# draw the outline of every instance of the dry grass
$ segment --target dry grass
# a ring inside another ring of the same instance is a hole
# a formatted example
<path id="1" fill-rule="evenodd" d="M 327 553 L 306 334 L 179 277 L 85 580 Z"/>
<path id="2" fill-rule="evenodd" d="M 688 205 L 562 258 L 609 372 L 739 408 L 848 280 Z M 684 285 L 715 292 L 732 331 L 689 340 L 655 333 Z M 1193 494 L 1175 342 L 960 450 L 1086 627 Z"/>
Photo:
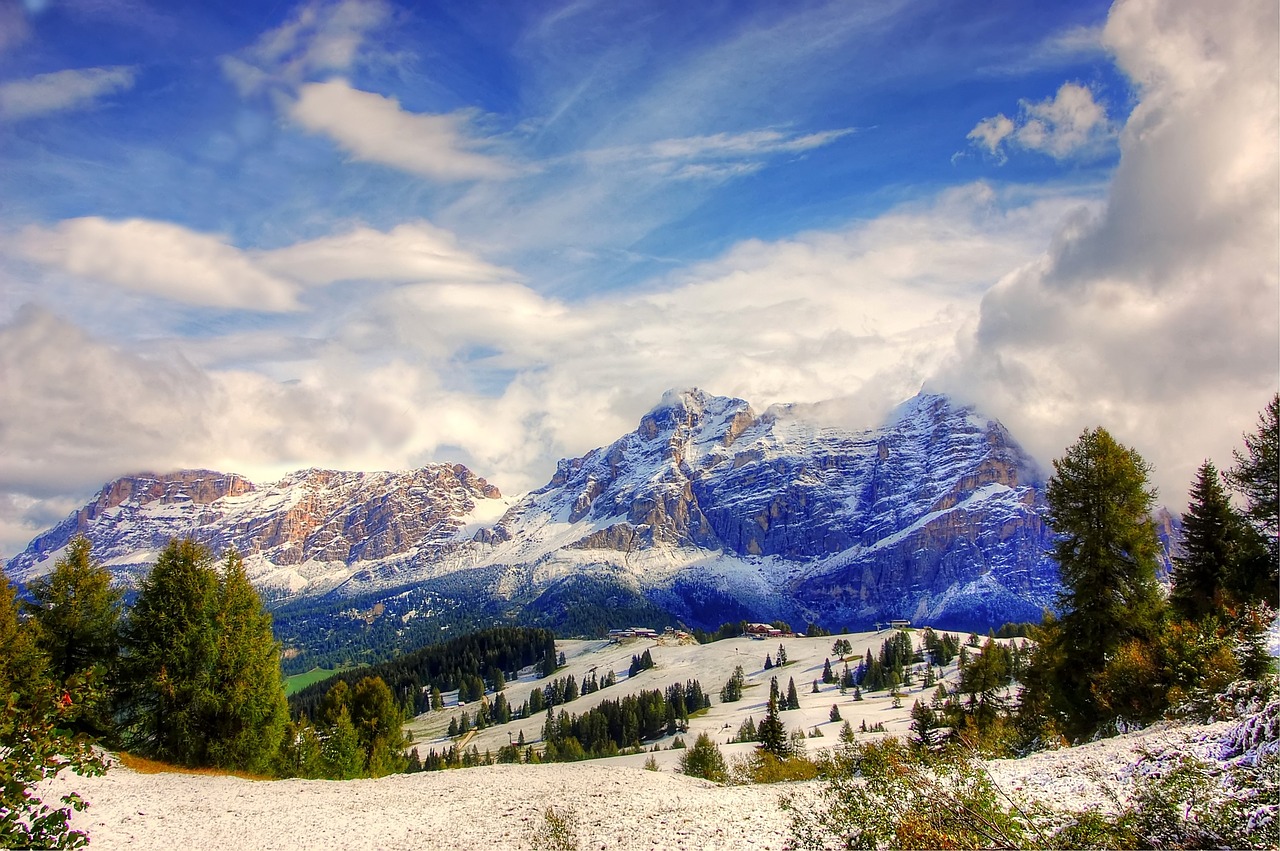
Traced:
<path id="1" fill-rule="evenodd" d="M 194 768 L 175 765 L 131 754 L 121 752 L 114 755 L 120 766 L 140 774 L 179 774 L 209 776 L 230 776 L 249 780 L 262 781 L 274 779 L 268 776 L 218 768 Z"/>

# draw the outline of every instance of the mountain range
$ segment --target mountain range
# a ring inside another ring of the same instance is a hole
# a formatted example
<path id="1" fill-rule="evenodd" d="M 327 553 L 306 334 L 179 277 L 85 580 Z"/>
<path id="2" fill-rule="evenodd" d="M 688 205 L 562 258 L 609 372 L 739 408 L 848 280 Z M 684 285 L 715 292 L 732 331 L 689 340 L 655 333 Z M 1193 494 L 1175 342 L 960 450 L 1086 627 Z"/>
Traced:
<path id="1" fill-rule="evenodd" d="M 776 405 L 758 414 L 744 401 L 693 390 L 668 393 L 635 430 L 580 457 L 562 460 L 547 485 L 514 499 L 462 465 L 436 464 L 404 472 L 299 471 L 266 486 L 233 474 L 201 470 L 120 478 L 6 564 L 8 575 L 21 582 L 48 571 L 73 535 L 87 535 L 95 555 L 127 585 L 135 583 L 170 538 L 189 535 L 219 552 L 233 546 L 244 556 L 249 575 L 286 623 L 292 613 L 339 618 L 365 629 L 381 617 L 401 635 L 413 619 L 448 626 L 465 609 L 483 620 L 522 619 L 590 631 L 629 617 L 650 617 L 706 628 L 741 619 L 859 628 L 892 618 L 974 630 L 1010 620 L 1038 620 L 1060 589 L 1044 518 L 1043 473 L 1001 424 L 939 395 L 921 394 L 899 405 L 878 428 L 856 429 L 832 406 Z"/>

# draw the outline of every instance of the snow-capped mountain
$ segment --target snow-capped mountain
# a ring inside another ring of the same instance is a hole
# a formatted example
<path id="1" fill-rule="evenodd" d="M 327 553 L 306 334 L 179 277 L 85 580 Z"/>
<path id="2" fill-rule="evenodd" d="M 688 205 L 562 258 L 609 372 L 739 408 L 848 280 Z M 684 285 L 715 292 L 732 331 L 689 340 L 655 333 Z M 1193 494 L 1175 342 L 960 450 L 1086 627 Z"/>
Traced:
<path id="1" fill-rule="evenodd" d="M 1058 591 L 1057 569 L 1048 558 L 1041 474 L 1002 426 L 940 396 L 922 394 L 900 405 L 879 429 L 849 429 L 829 406 L 776 406 L 758 414 L 744 401 L 690 390 L 668 393 L 634 431 L 581 457 L 562 461 L 548 485 L 511 501 L 462 466 L 436 465 L 404 473 L 299 472 L 261 489 L 238 476 L 201 471 L 123 479 L 106 486 L 94 501 L 35 541 L 6 567 L 19 581 L 43 572 L 75 533 L 87 534 L 99 559 L 127 574 L 143 568 L 172 536 L 190 535 L 219 551 L 233 545 L 245 556 L 251 577 L 274 598 L 324 595 L 382 603 L 390 613 L 405 590 L 448 581 L 451 595 L 511 613 L 535 613 L 552 597 L 572 607 L 574 583 L 655 605 L 691 625 L 712 626 L 737 617 L 855 627 L 890 618 L 969 626 L 1037 618 Z"/>
<path id="2" fill-rule="evenodd" d="M 244 558 L 251 579 L 271 596 L 326 593 L 356 575 L 393 573 L 400 564 L 434 557 L 469 539 L 478 524 L 492 522 L 507 505 L 499 490 L 461 465 L 437 464 L 406 472 L 342 472 L 312 469 L 293 473 L 273 484 L 260 487 L 238 475 L 196 469 L 165 475 L 145 474 L 121 478 L 103 487 L 94 500 L 39 537 L 5 566 L 10 575 L 22 582 L 48 571 L 73 536 L 84 533 L 92 542 L 94 556 L 125 577 L 148 569 L 159 551 L 174 537 L 193 537 L 218 554 L 233 546 Z"/>
<path id="3" fill-rule="evenodd" d="M 821 407 L 774 406 L 758 416 L 745 402 L 692 391 L 669 395 L 634 430 L 611 445 L 560 463 L 551 483 L 519 500 L 492 529 L 482 530 L 477 538 L 492 548 L 486 561 L 508 566 L 505 584 L 511 591 L 587 571 L 611 573 L 688 622 L 711 623 L 729 601 L 755 617 L 779 617 L 835 625 L 864 624 L 897 616 L 935 622 L 1038 618 L 1058 589 L 1056 566 L 1048 559 L 1041 475 L 1002 426 L 936 395 L 921 395 L 900 406 L 881 429 L 854 430 L 826 424 L 832 419 Z"/>

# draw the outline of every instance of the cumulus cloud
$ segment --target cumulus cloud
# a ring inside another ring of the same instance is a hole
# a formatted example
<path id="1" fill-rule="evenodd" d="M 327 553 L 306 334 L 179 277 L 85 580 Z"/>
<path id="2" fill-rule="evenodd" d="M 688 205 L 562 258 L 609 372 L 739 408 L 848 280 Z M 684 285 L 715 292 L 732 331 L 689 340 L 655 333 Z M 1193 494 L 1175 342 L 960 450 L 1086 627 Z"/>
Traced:
<path id="1" fill-rule="evenodd" d="M 398 286 L 374 288 L 342 308 L 342 324 L 330 330 L 331 317 L 296 313 L 270 334 L 232 333 L 209 344 L 172 339 L 129 350 L 112 347 L 43 310 L 24 309 L 0 334 L 0 427 L 14 453 L 0 465 L 0 492 L 31 494 L 80 489 L 86 496 L 105 480 L 141 468 L 200 466 L 236 471 L 264 482 L 294 466 L 317 465 L 354 469 L 405 468 L 438 459 L 467 463 L 510 493 L 544 484 L 558 458 L 584 452 L 629 431 L 667 388 L 694 385 L 747 398 L 757 405 L 845 396 L 871 401 L 911 395 L 938 366 L 989 280 L 1035 255 L 1072 200 L 1016 197 L 978 183 L 833 233 L 813 233 L 778 242 L 745 242 L 715 260 L 652 283 L 643 294 L 606 294 L 578 303 L 551 298 L 468 255 L 447 235 L 421 222 L 382 234 L 364 228 L 274 251 L 241 255 L 282 280 L 318 285 L 359 273 L 360 263 L 395 245 L 401 254 L 382 259 L 377 273 L 403 281 Z"/>
<path id="2" fill-rule="evenodd" d="M 1094 99 L 1092 91 L 1086 86 L 1069 82 L 1062 85 L 1054 97 L 1037 102 L 1022 100 L 1016 120 L 1002 114 L 980 120 L 967 136 L 972 144 L 1003 160 L 1008 146 L 1044 153 L 1058 160 L 1096 152 L 1115 138 L 1115 128 L 1107 117 L 1105 107 Z"/>
<path id="3" fill-rule="evenodd" d="M 18 257 L 73 276 L 95 286 L 104 285 L 181 304 L 272 312 L 300 311 L 302 290 L 347 281 L 374 281 L 381 284 L 424 283 L 458 284 L 515 281 L 519 276 L 514 271 L 491 264 L 461 246 L 455 235 L 426 221 L 407 222 L 385 232 L 359 225 L 335 234 L 270 250 L 243 251 L 220 236 L 196 232 L 172 223 L 139 219 L 119 221 L 91 217 L 66 220 L 48 228 L 30 227 L 1 244 Z"/>
<path id="4" fill-rule="evenodd" d="M 125 66 L 65 70 L 38 75 L 28 79 L 12 81 L 0 84 L 0 115 L 10 120 L 28 119 L 41 115 L 86 107 L 105 97 L 130 88 L 135 84 L 136 69 Z"/>
<path id="5" fill-rule="evenodd" d="M 105 282 L 120 288 L 187 304 L 269 311 L 297 310 L 296 285 L 263 271 L 244 253 L 218 236 L 198 233 L 170 223 L 137 219 L 114 221 L 96 217 L 68 219 L 50 228 L 28 227 L 11 243 L 11 250 L 25 258 L 86 279 Z"/>
<path id="6" fill-rule="evenodd" d="M 453 181 L 507 177 L 514 170 L 499 159 L 475 152 L 477 142 L 469 137 L 470 113 L 434 114 L 411 113 L 403 109 L 396 99 L 355 89 L 342 79 L 304 85 L 289 111 L 290 117 L 309 131 L 326 134 L 356 159 L 384 164 L 436 180 Z"/>
<path id="7" fill-rule="evenodd" d="M 1207 456 L 1223 465 L 1276 387 L 1280 344 L 1280 137 L 1280 93 L 1275 72 L 1280 55 L 1277 7 L 1266 3 L 1211 6 L 1178 3 L 1120 2 L 1113 8 L 1103 37 L 1122 68 L 1135 82 L 1140 99 L 1119 137 L 1121 156 L 1103 208 L 1066 217 L 1042 257 L 1006 275 L 984 298 L 978 323 L 963 339 L 963 353 L 939 384 L 968 393 L 1027 438 L 1042 458 L 1056 457 L 1084 427 L 1103 424 L 1154 462 L 1164 501 L 1182 505 L 1196 466 Z"/>

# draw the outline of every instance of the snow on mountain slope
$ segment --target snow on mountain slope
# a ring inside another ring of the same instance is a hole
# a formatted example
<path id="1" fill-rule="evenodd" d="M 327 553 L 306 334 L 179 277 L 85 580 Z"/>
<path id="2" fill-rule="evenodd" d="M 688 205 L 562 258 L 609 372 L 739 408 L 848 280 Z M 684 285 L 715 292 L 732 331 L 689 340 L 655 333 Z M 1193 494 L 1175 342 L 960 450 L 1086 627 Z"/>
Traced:
<path id="1" fill-rule="evenodd" d="M 1042 477 L 1003 427 L 941 396 L 922 394 L 902 404 L 879 429 L 853 429 L 833 406 L 776 406 L 757 414 L 746 402 L 693 390 L 669 392 L 630 434 L 580 457 L 563 460 L 546 486 L 510 501 L 464 467 L 441 464 L 403 473 L 346 473 L 308 469 L 261 488 L 237 476 L 203 471 L 122 479 L 105 487 L 95 500 L 39 539 L 6 566 L 19 581 L 44 572 L 76 532 L 90 536 L 96 556 L 124 575 L 143 571 L 170 538 L 189 534 L 219 552 L 232 545 L 245 555 L 252 579 L 276 598 L 337 592 L 347 598 L 388 598 L 407 587 L 449 579 L 468 599 L 492 601 L 517 612 L 554 583 L 590 575 L 653 602 L 691 625 L 714 627 L 725 619 L 783 619 L 862 627 L 894 616 L 955 626 L 1038 618 L 1058 588 L 1043 521 Z"/>
<path id="2" fill-rule="evenodd" d="M 491 505 L 506 505 L 497 489 L 462 466 L 440 464 L 402 473 L 380 472 L 358 473 L 311 469 L 293 473 L 273 484 L 261 488 L 241 477 L 205 471 L 126 477 L 106 485 L 92 502 L 37 539 L 7 565 L 9 574 L 22 581 L 48 571 L 74 534 L 85 534 L 93 543 L 94 555 L 119 573 L 130 574 L 145 570 L 171 538 L 190 536 L 219 553 L 233 546 L 243 555 L 251 578 L 261 588 L 284 593 L 323 593 L 354 575 L 385 573 L 404 561 L 429 557 L 457 546 L 460 534 L 474 530 L 476 516 L 489 523 L 496 514 Z"/>

